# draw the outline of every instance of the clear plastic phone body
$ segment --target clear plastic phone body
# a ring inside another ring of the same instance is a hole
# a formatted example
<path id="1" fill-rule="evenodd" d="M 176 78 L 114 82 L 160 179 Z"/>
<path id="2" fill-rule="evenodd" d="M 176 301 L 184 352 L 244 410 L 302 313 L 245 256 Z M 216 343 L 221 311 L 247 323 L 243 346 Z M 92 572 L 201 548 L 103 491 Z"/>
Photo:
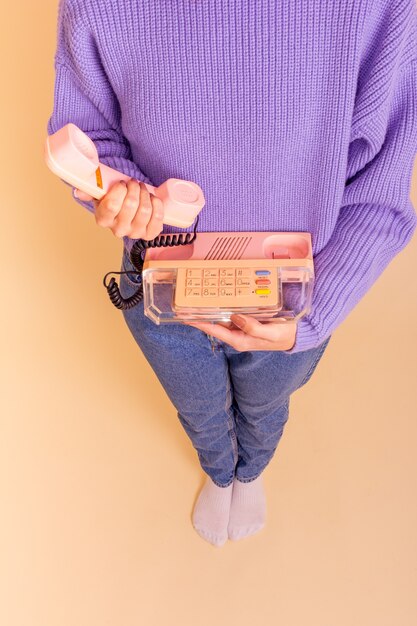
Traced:
<path id="1" fill-rule="evenodd" d="M 275 321 L 299 319 L 310 311 L 314 277 L 314 269 L 310 234 L 301 232 L 199 232 L 194 242 L 187 246 L 151 248 L 146 251 L 142 274 L 145 314 L 157 324 L 184 321 L 229 321 L 232 314 L 237 313 L 248 314 L 260 320 Z"/>

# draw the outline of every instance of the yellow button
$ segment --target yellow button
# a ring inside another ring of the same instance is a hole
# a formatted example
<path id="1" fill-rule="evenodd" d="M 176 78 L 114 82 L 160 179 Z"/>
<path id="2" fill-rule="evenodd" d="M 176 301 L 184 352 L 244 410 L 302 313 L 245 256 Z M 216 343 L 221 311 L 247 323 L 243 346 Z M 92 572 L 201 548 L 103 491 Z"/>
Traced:
<path id="1" fill-rule="evenodd" d="M 257 289 L 256 288 L 255 293 L 259 295 L 270 294 L 271 292 L 271 290 L 269 289 Z"/>

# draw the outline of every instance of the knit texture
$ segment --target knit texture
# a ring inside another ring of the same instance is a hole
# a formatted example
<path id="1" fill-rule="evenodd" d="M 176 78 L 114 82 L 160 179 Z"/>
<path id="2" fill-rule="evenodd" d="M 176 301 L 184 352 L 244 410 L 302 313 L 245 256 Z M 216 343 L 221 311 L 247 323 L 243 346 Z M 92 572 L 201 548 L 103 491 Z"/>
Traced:
<path id="1" fill-rule="evenodd" d="M 417 151 L 417 14 L 413 0 L 115 0 L 61 0 L 58 15 L 54 103 L 47 127 L 49 135 L 71 121 L 85 131 L 96 144 L 102 162 L 140 180 L 157 186 L 170 177 L 193 180 L 203 188 L 207 203 L 200 214 L 199 231 L 303 231 L 311 233 L 316 277 L 311 312 L 299 321 L 292 353 L 317 347 L 339 326 L 393 259 L 409 243 L 417 224 L 417 217 L 409 196 L 414 158 Z M 163 232 L 191 230 L 165 226 Z M 134 241 L 124 237 L 124 244 L 129 251 Z M 76 201 L 93 212 L 92 203 Z"/>

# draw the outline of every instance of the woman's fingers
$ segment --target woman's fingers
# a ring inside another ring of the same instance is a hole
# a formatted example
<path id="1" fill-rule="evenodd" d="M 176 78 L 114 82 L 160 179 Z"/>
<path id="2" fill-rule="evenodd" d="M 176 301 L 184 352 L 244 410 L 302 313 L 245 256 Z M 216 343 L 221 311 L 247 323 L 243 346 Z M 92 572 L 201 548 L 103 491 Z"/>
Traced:
<path id="1" fill-rule="evenodd" d="M 152 214 L 152 206 L 150 194 L 142 181 L 140 184 L 140 200 L 139 207 L 131 223 L 131 229 L 129 235 L 130 238 L 143 238 L 146 233 L 146 228 Z"/>
<path id="2" fill-rule="evenodd" d="M 201 330 L 207 334 L 214 336 L 236 349 L 243 349 L 246 335 L 243 331 L 235 330 L 231 330 L 219 324 L 208 322 L 183 322 Z"/>
<path id="3" fill-rule="evenodd" d="M 90 194 L 78 189 L 74 189 L 74 195 L 77 199 L 88 202 L 94 199 L 93 198 Z"/>
<path id="4" fill-rule="evenodd" d="M 96 200 L 84 192 L 76 189 L 76 197 L 81 200 L 88 201 L 93 200 L 96 223 L 100 226 L 110 228 L 115 236 L 120 237 L 128 236 L 130 238 L 151 240 L 158 236 L 163 230 L 164 209 L 162 200 L 150 193 L 144 183 L 132 178 L 126 181 L 120 181 L 114 184 L 101 200 Z"/>
<path id="5" fill-rule="evenodd" d="M 162 232 L 163 228 L 164 209 L 162 200 L 155 196 L 151 196 L 151 200 L 153 209 L 151 218 L 147 226 L 145 239 L 150 240 L 155 238 Z"/>
<path id="6" fill-rule="evenodd" d="M 112 228 L 115 220 L 122 208 L 124 200 L 127 194 L 127 184 L 123 181 L 114 184 L 98 204 L 95 213 L 96 222 L 99 226 Z"/>
<path id="7" fill-rule="evenodd" d="M 295 340 L 296 326 L 295 322 L 286 321 L 262 323 L 248 316 L 244 316 L 245 323 L 241 323 L 238 316 L 233 315 L 234 324 L 240 323 L 243 328 L 240 330 L 235 330 L 227 328 L 221 325 L 203 322 L 184 322 L 187 324 L 198 328 L 207 334 L 214 336 L 226 343 L 238 351 L 255 350 L 289 350 L 293 345 Z M 258 324 L 251 324 L 253 320 Z M 258 325 L 262 327 L 261 332 Z"/>
<path id="8" fill-rule="evenodd" d="M 140 201 L 139 208 L 132 222 L 129 237 L 134 238 L 152 239 L 158 235 L 162 229 L 163 207 L 161 201 L 149 193 L 144 183 L 140 182 Z"/>
<path id="9" fill-rule="evenodd" d="M 127 192 L 124 198 L 121 209 L 115 219 L 111 228 L 114 235 L 118 237 L 129 236 L 132 229 L 132 222 L 139 208 L 140 200 L 140 186 L 138 181 L 134 179 L 130 179 L 127 183 Z"/>
<path id="10" fill-rule="evenodd" d="M 260 339 L 264 339 L 273 342 L 282 339 L 284 333 L 283 332 L 282 324 L 286 324 L 287 320 L 283 318 L 272 323 L 262 323 L 256 319 L 247 315 L 244 316 L 240 315 L 232 315 L 231 320 L 236 326 L 252 337 Z"/>

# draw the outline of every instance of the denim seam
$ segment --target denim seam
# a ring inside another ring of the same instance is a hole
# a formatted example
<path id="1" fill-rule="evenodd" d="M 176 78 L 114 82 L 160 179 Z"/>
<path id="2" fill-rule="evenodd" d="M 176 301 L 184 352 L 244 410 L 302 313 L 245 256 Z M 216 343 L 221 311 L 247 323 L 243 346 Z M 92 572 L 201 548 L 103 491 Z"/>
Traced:
<path id="1" fill-rule="evenodd" d="M 227 417 L 228 430 L 232 445 L 234 466 L 235 468 L 238 460 L 238 452 L 237 437 L 235 429 L 234 417 L 232 397 L 230 379 L 228 369 L 226 369 L 226 398 L 225 409 Z"/>
<path id="2" fill-rule="evenodd" d="M 308 371 L 306 375 L 302 381 L 299 386 L 303 386 L 309 379 L 314 371 L 326 348 L 329 341 L 324 341 L 319 352 L 316 356 L 316 357 Z M 330 336 L 329 339 L 330 341 Z"/>
<path id="3" fill-rule="evenodd" d="M 236 472 L 236 479 L 243 483 L 250 482 L 254 480 L 259 477 L 273 459 L 277 449 L 278 444 L 281 439 L 281 435 L 277 444 L 271 452 L 262 467 L 260 471 L 255 475 L 249 478 L 242 479 L 238 477 Z M 286 407 L 287 415 L 287 422 L 289 415 L 289 411 L 290 395 L 282 406 Z M 236 404 L 236 414 L 239 418 L 240 409 Z M 286 422 L 284 422 L 283 427 L 284 427 Z"/>
<path id="4" fill-rule="evenodd" d="M 243 479 L 243 480 L 237 477 L 236 478 L 237 481 L 243 483 L 247 483 L 251 482 L 255 480 L 261 475 L 265 468 L 255 476 L 248 479 Z"/>
<path id="5" fill-rule="evenodd" d="M 216 350 L 219 351 L 220 349 L 220 345 L 218 341 L 213 335 L 206 333 L 205 333 L 207 336 L 210 342 L 212 350 L 212 355 L 215 356 L 216 356 Z"/>
<path id="6" fill-rule="evenodd" d="M 225 488 L 229 486 L 233 483 L 234 477 L 226 484 L 225 485 L 221 484 L 214 480 L 210 477 L 213 483 L 217 486 L 223 488 Z"/>

